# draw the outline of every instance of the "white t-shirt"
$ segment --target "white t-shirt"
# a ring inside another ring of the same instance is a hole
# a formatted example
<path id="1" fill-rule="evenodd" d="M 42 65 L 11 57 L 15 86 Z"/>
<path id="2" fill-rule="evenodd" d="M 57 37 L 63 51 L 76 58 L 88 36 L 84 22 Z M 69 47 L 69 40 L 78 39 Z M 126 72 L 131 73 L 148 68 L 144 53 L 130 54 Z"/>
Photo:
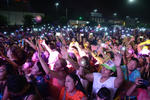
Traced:
<path id="1" fill-rule="evenodd" d="M 93 73 L 94 80 L 93 81 L 93 88 L 92 92 L 93 94 L 97 94 L 99 90 L 103 87 L 105 87 L 109 89 L 111 93 L 111 100 L 113 100 L 113 98 L 116 92 L 117 88 L 114 87 L 114 82 L 116 78 L 117 77 L 111 77 L 104 82 L 102 83 L 100 82 L 101 74 L 99 73 Z"/>
<path id="2" fill-rule="evenodd" d="M 59 52 L 57 51 L 52 51 L 50 54 L 49 58 L 48 59 L 48 63 L 51 67 L 51 70 L 53 70 L 54 65 L 57 60 L 58 60 L 59 56 Z"/>

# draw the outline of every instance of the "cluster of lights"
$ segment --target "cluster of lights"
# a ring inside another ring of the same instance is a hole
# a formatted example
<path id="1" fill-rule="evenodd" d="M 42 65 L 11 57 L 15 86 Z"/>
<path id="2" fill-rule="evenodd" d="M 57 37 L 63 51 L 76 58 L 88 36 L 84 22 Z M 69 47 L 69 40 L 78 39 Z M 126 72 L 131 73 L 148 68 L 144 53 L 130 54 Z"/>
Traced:
<path id="1" fill-rule="evenodd" d="M 33 28 L 33 31 L 38 31 L 38 29 L 37 28 Z"/>
<path id="2" fill-rule="evenodd" d="M 59 32 L 61 31 L 65 33 L 66 31 L 66 33 L 72 31 L 78 27 L 76 26 L 71 26 L 69 25 L 61 27 L 60 25 L 56 27 L 52 26 L 49 25 L 51 24 L 46 24 L 39 27 L 35 27 L 37 26 L 35 25 L 36 26 L 32 25 L 32 28 L 26 28 L 27 31 L 31 33 L 36 32 L 36 33 L 40 32 L 41 34 L 41 32 L 46 35 L 50 35 L 54 32 Z M 108 27 L 101 27 L 99 24 L 98 26 L 92 27 L 89 26 L 83 27 L 80 29 L 80 32 L 87 32 L 85 33 L 89 32 L 94 33 L 102 32 L 106 35 L 109 36 L 110 33 L 115 33 L 119 30 L 113 29 L 114 30 L 109 30 Z M 121 29 L 118 31 L 122 33 L 122 37 L 131 36 L 132 31 L 134 31 L 134 29 L 128 28 L 124 28 L 126 29 Z M 16 32 L 18 32 L 24 31 L 25 28 L 23 27 L 25 26 L 21 26 L 20 29 L 16 30 L 17 31 L 13 33 L 9 33 L 12 35 L 15 35 Z M 138 28 L 139 31 L 144 32 L 146 31 L 146 28 Z M 7 34 L 7 32 L 4 32 L 4 34 Z M 85 23 L 89 23 L 88 21 Z M 65 36 L 65 34 L 62 35 Z"/>
<path id="3" fill-rule="evenodd" d="M 145 32 L 146 30 L 146 28 L 141 28 L 140 31 Z"/>

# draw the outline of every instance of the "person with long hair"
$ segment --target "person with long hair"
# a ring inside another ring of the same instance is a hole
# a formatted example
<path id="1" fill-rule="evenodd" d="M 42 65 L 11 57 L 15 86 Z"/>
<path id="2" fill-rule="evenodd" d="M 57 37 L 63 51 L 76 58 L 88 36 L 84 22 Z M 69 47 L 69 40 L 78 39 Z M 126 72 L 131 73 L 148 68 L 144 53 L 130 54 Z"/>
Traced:
<path id="1" fill-rule="evenodd" d="M 65 87 L 63 88 L 62 88 L 59 98 L 59 100 L 87 100 L 85 93 L 85 91 L 81 83 L 79 77 L 74 73 L 70 73 L 72 74 L 68 74 L 66 77 L 65 83 Z"/>

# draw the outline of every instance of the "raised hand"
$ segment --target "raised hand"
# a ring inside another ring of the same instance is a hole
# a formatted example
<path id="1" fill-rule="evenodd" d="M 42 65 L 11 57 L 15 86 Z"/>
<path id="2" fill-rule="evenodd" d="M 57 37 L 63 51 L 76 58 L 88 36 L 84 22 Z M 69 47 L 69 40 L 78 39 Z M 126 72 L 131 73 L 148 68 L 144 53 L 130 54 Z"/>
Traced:
<path id="1" fill-rule="evenodd" d="M 79 47 L 79 46 L 78 42 L 75 42 L 74 46 Z"/>
<path id="2" fill-rule="evenodd" d="M 68 53 L 66 48 L 64 47 L 62 47 L 61 50 L 62 58 L 67 59 L 68 57 Z"/>
<path id="3" fill-rule="evenodd" d="M 45 40 L 40 40 L 40 42 L 42 45 L 46 45 Z"/>
<path id="4" fill-rule="evenodd" d="M 22 39 L 26 42 L 29 42 L 29 40 L 27 39 Z"/>
<path id="5" fill-rule="evenodd" d="M 132 36 L 131 41 L 135 41 L 135 37 L 133 37 Z"/>
<path id="6" fill-rule="evenodd" d="M 123 55 L 125 55 L 125 51 L 121 50 L 120 53 Z"/>
<path id="7" fill-rule="evenodd" d="M 42 57 L 41 56 L 41 51 L 38 43 L 37 48 L 38 54 L 38 58 Z"/>
<path id="8" fill-rule="evenodd" d="M 101 55 L 103 52 L 103 48 L 101 47 L 98 49 L 100 53 Z"/>
<path id="9" fill-rule="evenodd" d="M 114 60 L 115 58 L 114 63 L 116 67 L 120 67 L 121 63 L 122 57 L 121 55 L 117 53 L 118 54 L 115 54 Z"/>

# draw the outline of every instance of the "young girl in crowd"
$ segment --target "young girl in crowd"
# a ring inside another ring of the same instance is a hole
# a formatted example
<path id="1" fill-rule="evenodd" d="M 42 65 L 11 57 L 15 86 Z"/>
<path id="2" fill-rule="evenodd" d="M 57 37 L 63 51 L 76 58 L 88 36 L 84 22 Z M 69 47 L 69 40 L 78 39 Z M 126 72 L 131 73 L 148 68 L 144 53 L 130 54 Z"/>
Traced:
<path id="1" fill-rule="evenodd" d="M 66 77 L 65 83 L 65 87 L 63 88 L 62 88 L 59 98 L 59 100 L 87 100 L 85 93 L 84 95 L 85 91 L 81 83 L 79 77 L 74 73 L 70 73 L 72 74 L 68 74 Z"/>

